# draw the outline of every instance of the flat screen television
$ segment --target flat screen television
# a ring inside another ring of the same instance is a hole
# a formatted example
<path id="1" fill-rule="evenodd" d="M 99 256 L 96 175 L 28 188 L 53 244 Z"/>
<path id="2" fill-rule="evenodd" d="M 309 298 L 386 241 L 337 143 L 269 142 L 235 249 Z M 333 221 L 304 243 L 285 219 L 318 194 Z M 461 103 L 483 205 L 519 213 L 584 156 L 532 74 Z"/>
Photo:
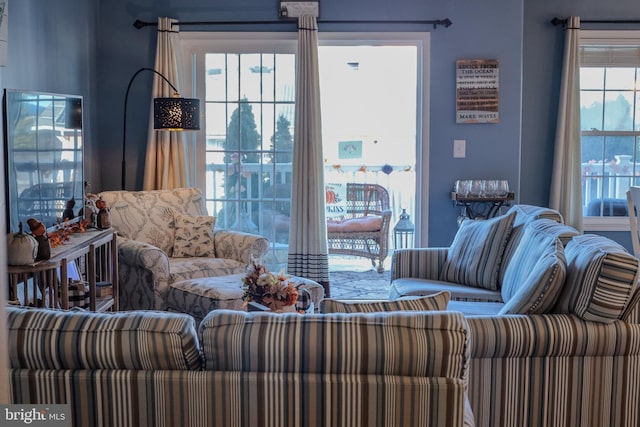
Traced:
<path id="1" fill-rule="evenodd" d="M 5 149 L 5 176 L 7 188 L 6 200 L 7 212 L 7 232 L 17 231 L 21 222 L 28 232 L 26 221 L 30 218 L 35 218 L 43 222 L 47 228 L 51 229 L 66 221 L 72 222 L 79 221 L 84 199 L 83 141 L 83 104 L 81 96 L 68 95 L 9 89 L 4 89 L 3 110 Z"/>

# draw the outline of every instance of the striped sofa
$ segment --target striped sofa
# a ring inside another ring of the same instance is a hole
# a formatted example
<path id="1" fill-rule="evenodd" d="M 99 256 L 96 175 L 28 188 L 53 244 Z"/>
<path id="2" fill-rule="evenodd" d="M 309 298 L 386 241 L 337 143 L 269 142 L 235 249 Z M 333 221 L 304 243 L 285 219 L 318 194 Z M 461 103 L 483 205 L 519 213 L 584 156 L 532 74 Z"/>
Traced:
<path id="1" fill-rule="evenodd" d="M 506 426 L 515 427 L 636 427 L 640 425 L 640 324 L 629 321 L 619 320 L 609 323 L 586 321 L 569 314 L 543 314 L 535 315 L 467 316 L 471 333 L 471 352 L 469 386 L 469 397 L 477 426 L 494 427 Z"/>
<path id="2" fill-rule="evenodd" d="M 618 244 L 603 236 L 580 233 L 561 223 L 561 217 L 549 209 L 515 205 L 508 214 L 515 215 L 511 232 L 502 244 L 503 254 L 497 268 L 475 268 L 479 273 L 454 276 L 467 283 L 448 283 L 445 264 L 452 251 L 440 247 L 400 251 L 392 258 L 392 296 L 429 294 L 434 290 L 449 289 L 452 298 L 447 309 L 465 313 L 471 333 L 469 397 L 477 426 L 490 427 L 614 427 L 640 426 L 640 356 L 639 261 Z M 497 289 L 482 288 L 481 283 L 469 285 L 470 276 L 479 282 L 493 272 L 497 280 Z M 468 255 L 478 260 L 482 251 L 477 249 Z M 495 238 L 486 240 L 494 245 L 501 245 Z M 477 261 L 466 261 L 469 266 Z"/>
<path id="3" fill-rule="evenodd" d="M 15 404 L 68 404 L 74 426 L 184 426 L 258 427 L 263 426 L 473 426 L 474 422 L 467 396 L 469 332 L 464 315 L 452 312 L 405 312 L 310 315 L 260 313 L 220 310 L 209 313 L 196 331 L 194 319 L 186 314 L 151 311 L 103 313 L 8 307 L 11 397 Z"/>

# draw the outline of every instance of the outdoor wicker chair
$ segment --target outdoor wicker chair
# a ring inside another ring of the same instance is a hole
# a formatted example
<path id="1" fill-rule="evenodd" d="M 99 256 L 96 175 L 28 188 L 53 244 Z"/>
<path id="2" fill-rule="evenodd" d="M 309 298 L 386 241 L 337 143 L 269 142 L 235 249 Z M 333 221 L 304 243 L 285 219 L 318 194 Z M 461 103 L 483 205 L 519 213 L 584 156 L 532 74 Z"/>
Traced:
<path id="1" fill-rule="evenodd" d="M 391 214 L 388 191 L 380 185 L 372 184 L 346 183 L 346 194 L 345 215 L 337 220 L 328 220 L 327 224 L 329 253 L 358 256 L 370 259 L 375 268 L 377 260 L 377 271 L 381 274 L 384 270 L 383 263 L 388 254 L 389 232 Z"/>

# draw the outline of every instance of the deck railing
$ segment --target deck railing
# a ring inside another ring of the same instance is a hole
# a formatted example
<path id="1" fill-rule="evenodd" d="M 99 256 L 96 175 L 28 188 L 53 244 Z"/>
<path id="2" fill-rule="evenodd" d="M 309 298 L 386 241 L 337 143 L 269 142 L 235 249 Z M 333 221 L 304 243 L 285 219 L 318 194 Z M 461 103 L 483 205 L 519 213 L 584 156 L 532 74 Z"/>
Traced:
<path id="1" fill-rule="evenodd" d="M 640 163 L 632 162 L 632 155 L 617 155 L 615 160 L 607 162 L 598 162 L 594 161 L 582 163 L 581 167 L 582 179 L 582 185 L 583 215 L 588 216 L 626 215 L 626 192 L 631 185 L 637 185 L 640 181 Z"/>
<path id="2" fill-rule="evenodd" d="M 223 205 L 242 207 L 241 209 L 233 208 L 228 211 L 234 217 L 226 219 L 228 223 L 219 225 L 258 232 L 274 242 L 284 242 L 286 238 L 279 231 L 269 215 L 252 215 L 251 223 L 247 224 L 246 212 L 261 212 L 264 206 L 275 206 L 290 202 L 290 185 L 292 174 L 292 163 L 269 164 L 243 163 L 239 165 L 229 164 L 208 164 L 206 171 L 206 200 L 209 211 L 216 215 Z M 339 165 L 325 165 L 325 183 L 347 183 L 347 182 L 380 184 L 389 191 L 392 213 L 392 230 L 404 208 L 414 219 L 416 178 L 414 167 L 407 165 Z M 237 194 L 225 194 L 224 178 L 237 173 L 242 174 L 244 186 L 242 193 L 247 196 L 243 199 Z"/>

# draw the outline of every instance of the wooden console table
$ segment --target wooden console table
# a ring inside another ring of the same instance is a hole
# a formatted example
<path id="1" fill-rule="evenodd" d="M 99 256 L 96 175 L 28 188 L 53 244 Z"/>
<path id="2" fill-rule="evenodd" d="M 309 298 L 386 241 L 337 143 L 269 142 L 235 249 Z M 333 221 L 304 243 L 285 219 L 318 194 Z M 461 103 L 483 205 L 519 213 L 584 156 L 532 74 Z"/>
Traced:
<path id="1" fill-rule="evenodd" d="M 456 206 L 464 207 L 464 213 L 467 218 L 474 219 L 485 219 L 494 217 L 498 214 L 502 206 L 509 206 L 510 201 L 514 200 L 515 195 L 512 191 L 503 196 L 491 196 L 487 197 L 475 196 L 464 196 L 455 192 L 451 192 L 451 198 Z"/>
<path id="2" fill-rule="evenodd" d="M 118 288 L 117 243 L 115 230 L 91 230 L 81 233 L 72 234 L 64 244 L 51 249 L 51 259 L 24 266 L 8 266 L 9 286 L 9 299 L 24 305 L 67 309 L 71 307 L 69 300 L 69 279 L 77 279 L 87 285 L 89 293 L 89 309 L 93 311 L 118 311 Z M 111 295 L 98 295 L 99 284 L 111 286 Z"/>

